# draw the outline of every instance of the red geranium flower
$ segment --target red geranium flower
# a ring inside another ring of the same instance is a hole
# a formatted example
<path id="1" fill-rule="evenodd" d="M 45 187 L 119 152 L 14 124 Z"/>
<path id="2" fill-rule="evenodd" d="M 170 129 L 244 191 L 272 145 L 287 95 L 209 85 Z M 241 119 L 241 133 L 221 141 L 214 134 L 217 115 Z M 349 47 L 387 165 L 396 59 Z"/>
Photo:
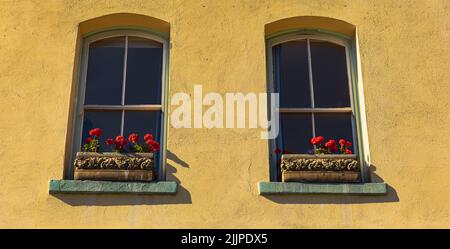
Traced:
<path id="1" fill-rule="evenodd" d="M 353 154 L 353 152 L 351 150 L 347 149 L 345 150 L 345 154 Z"/>
<path id="2" fill-rule="evenodd" d="M 274 152 L 276 154 L 280 154 L 282 152 L 280 148 L 276 148 Z"/>
<path id="3" fill-rule="evenodd" d="M 337 144 L 336 144 L 335 140 L 329 140 L 329 141 L 325 143 L 325 147 L 329 149 L 334 152 L 338 150 Z"/>
<path id="4" fill-rule="evenodd" d="M 153 150 L 156 152 L 160 150 L 160 146 L 158 142 L 154 142 L 156 143 L 152 145 Z"/>
<path id="5" fill-rule="evenodd" d="M 317 137 L 313 137 L 310 141 L 311 144 L 316 145 L 321 143 L 325 140 L 323 136 L 319 136 Z"/>
<path id="6" fill-rule="evenodd" d="M 153 140 L 153 136 L 150 134 L 145 134 L 144 139 L 145 141 L 152 140 Z"/>
<path id="7" fill-rule="evenodd" d="M 123 147 L 127 142 L 125 138 L 126 137 L 121 136 L 117 136 L 115 140 L 115 144 L 118 146 Z"/>
<path id="8" fill-rule="evenodd" d="M 129 135 L 128 140 L 133 143 L 136 143 L 139 139 L 139 138 L 138 134 L 134 133 L 133 133 Z"/>
<path id="9" fill-rule="evenodd" d="M 155 141 L 151 140 L 147 140 L 146 142 L 149 146 L 149 150 L 150 149 L 154 152 L 155 152 L 159 151 L 160 147 L 159 143 Z"/>
<path id="10" fill-rule="evenodd" d="M 103 131 L 99 128 L 95 128 L 89 131 L 90 136 L 99 137 L 101 136 L 102 132 Z"/>
<path id="11" fill-rule="evenodd" d="M 90 143 L 92 139 L 90 137 L 86 138 L 86 139 L 85 143 L 88 144 Z"/>
<path id="12" fill-rule="evenodd" d="M 325 147 L 327 147 L 327 148 L 336 146 L 336 144 L 335 140 L 331 139 L 325 143 Z"/>
<path id="13" fill-rule="evenodd" d="M 346 144 L 346 140 L 344 139 L 340 139 L 339 142 L 340 145 L 345 146 Z"/>
<path id="14" fill-rule="evenodd" d="M 346 147 L 351 147 L 352 145 L 353 144 L 349 141 L 346 141 L 345 144 Z"/>
<path id="15" fill-rule="evenodd" d="M 109 138 L 109 140 L 108 138 L 106 142 L 104 142 L 108 145 L 110 145 L 114 144 L 114 143 L 113 139 Z"/>

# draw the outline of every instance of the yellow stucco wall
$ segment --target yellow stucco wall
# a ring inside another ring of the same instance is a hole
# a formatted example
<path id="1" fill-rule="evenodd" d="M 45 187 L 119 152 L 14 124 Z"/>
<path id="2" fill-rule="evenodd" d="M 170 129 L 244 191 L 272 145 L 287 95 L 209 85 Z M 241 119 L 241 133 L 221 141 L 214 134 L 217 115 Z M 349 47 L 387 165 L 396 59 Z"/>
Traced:
<path id="1" fill-rule="evenodd" d="M 114 1 L 110 0 L 90 1 L 50 0 L 44 1 L 0 0 L 0 142 L 0 227 L 134 227 L 171 228 L 192 227 L 227 228 L 244 227 L 255 228 L 278 227 L 290 228 L 313 227 L 450 227 L 450 69 L 450 0 L 356 1 L 344 0 L 214 1 Z M 155 17 L 170 23 L 170 92 L 193 92 L 193 84 L 202 84 L 204 92 L 266 92 L 266 85 L 264 25 L 277 20 L 294 16 L 324 16 L 346 21 L 358 28 L 368 127 L 372 163 L 376 166 L 376 174 L 391 186 L 388 195 L 379 197 L 337 196 L 289 196 L 268 198 L 258 195 L 257 182 L 269 180 L 269 169 L 267 140 L 258 139 L 260 129 L 169 129 L 168 148 L 179 160 L 173 158 L 167 160 L 167 179 L 182 183 L 176 196 L 96 196 L 80 195 L 56 197 L 48 194 L 48 180 L 63 178 L 63 172 L 72 80 L 74 76 L 78 23 L 111 13 L 134 13 Z"/>

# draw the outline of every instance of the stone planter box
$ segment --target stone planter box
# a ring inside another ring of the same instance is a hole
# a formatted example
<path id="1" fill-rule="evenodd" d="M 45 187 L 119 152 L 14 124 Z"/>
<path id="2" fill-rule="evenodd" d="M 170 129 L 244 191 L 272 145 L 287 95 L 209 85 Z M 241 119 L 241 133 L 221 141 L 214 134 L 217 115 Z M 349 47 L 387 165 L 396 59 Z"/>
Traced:
<path id="1" fill-rule="evenodd" d="M 102 153 L 86 152 L 77 152 L 74 164 L 74 180 L 81 180 L 112 181 L 152 181 L 154 178 L 154 157 L 153 153 L 124 153 L 106 152 Z"/>
<path id="2" fill-rule="evenodd" d="M 360 170 L 356 155 L 328 155 L 292 154 L 283 154 L 281 160 L 282 182 L 316 182 L 321 183 L 325 182 L 330 183 L 353 183 L 360 182 Z"/>

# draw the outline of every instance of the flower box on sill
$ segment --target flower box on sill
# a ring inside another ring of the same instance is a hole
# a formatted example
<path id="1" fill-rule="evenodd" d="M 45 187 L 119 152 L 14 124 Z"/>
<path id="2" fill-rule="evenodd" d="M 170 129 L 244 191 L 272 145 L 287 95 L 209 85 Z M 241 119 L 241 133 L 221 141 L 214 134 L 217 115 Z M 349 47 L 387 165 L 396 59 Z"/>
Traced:
<path id="1" fill-rule="evenodd" d="M 115 181 L 144 181 L 148 182 L 154 179 L 154 153 L 128 153 L 106 152 L 101 153 L 93 152 L 77 152 L 74 164 L 74 179 L 79 180 Z"/>
<path id="2" fill-rule="evenodd" d="M 360 182 L 360 173 L 358 161 L 356 155 L 348 154 L 283 154 L 281 160 L 282 182 L 316 182 L 325 183 L 323 182 L 332 183 L 353 183 Z"/>

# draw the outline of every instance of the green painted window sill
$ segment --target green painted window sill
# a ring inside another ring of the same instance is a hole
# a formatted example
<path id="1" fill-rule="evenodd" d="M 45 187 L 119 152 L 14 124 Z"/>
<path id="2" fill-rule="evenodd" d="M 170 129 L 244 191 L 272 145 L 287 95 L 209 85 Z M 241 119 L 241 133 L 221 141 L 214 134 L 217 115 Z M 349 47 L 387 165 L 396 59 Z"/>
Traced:
<path id="1" fill-rule="evenodd" d="M 333 184 L 311 183 L 285 182 L 259 182 L 258 187 L 260 195 L 275 195 L 298 194 L 302 195 L 311 194 L 321 194 L 344 195 L 387 195 L 387 190 L 385 183 L 365 183 L 359 184 L 355 183 L 351 184 Z"/>
<path id="2" fill-rule="evenodd" d="M 143 194 L 147 195 L 156 194 L 176 194 L 177 190 L 177 183 L 172 181 L 168 181 L 150 182 L 146 183 L 142 182 L 122 182 L 100 181 L 91 181 L 69 180 L 50 180 L 49 185 L 49 193 L 52 194 Z"/>

